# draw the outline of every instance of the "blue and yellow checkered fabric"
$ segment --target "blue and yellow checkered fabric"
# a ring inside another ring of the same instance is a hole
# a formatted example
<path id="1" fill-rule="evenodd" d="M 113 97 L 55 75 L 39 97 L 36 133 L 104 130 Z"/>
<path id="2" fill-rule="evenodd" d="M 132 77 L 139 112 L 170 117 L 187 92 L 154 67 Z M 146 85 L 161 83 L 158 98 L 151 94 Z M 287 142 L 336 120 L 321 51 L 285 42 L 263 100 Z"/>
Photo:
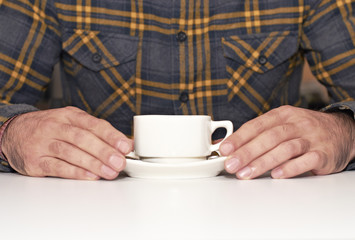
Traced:
<path id="1" fill-rule="evenodd" d="M 131 118 L 137 114 L 204 114 L 212 116 L 215 120 L 231 119 L 237 129 L 243 123 L 276 107 L 286 104 L 297 106 L 301 104 L 299 89 L 302 67 L 306 57 L 317 80 L 326 86 L 333 102 L 352 101 L 355 96 L 355 19 L 353 9 L 355 1 L 349 0 L 184 0 L 177 1 L 167 0 L 71 0 L 0 0 L 0 94 L 1 100 L 0 119 L 3 123 L 9 116 L 3 112 L 16 112 L 17 103 L 34 105 L 48 86 L 55 62 L 61 61 L 65 73 L 63 85 L 66 103 L 83 109 L 95 116 L 109 120 L 112 124 L 127 135 L 131 135 Z"/>

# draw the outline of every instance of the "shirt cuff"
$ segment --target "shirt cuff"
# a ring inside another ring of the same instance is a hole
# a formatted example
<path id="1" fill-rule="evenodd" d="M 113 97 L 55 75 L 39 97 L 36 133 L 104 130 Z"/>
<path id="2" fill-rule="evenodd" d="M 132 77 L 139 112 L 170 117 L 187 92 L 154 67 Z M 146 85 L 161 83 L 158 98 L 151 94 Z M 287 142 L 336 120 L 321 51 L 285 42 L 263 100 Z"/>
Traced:
<path id="1" fill-rule="evenodd" d="M 355 101 L 348 101 L 346 102 L 339 102 L 331 104 L 322 109 L 321 110 L 321 111 L 326 112 L 333 112 L 346 111 L 352 113 L 353 118 L 355 119 Z"/>

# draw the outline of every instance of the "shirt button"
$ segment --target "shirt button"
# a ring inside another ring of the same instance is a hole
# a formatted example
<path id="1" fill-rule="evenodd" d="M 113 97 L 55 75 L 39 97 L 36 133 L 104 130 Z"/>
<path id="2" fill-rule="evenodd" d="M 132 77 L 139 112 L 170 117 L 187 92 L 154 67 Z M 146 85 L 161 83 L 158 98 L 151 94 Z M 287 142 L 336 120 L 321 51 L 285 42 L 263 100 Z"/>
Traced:
<path id="1" fill-rule="evenodd" d="M 179 100 L 184 103 L 188 102 L 189 100 L 189 96 L 187 92 L 182 92 L 180 95 Z"/>
<path id="2" fill-rule="evenodd" d="M 258 59 L 259 64 L 264 65 L 266 64 L 268 60 L 266 56 L 262 55 L 260 55 Z"/>
<path id="3" fill-rule="evenodd" d="M 94 53 L 92 56 L 92 61 L 95 63 L 100 63 L 102 59 L 102 56 L 98 53 Z"/>
<path id="4" fill-rule="evenodd" d="M 176 35 L 178 36 L 176 36 L 178 41 L 180 42 L 184 42 L 187 38 L 187 36 L 185 32 L 181 31 Z"/>

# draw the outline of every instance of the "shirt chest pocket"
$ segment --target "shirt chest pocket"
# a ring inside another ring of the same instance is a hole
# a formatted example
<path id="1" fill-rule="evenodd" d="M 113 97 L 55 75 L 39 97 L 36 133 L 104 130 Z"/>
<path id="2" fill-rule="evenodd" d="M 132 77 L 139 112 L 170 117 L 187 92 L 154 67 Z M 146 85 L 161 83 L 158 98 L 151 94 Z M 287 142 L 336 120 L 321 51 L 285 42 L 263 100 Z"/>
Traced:
<path id="1" fill-rule="evenodd" d="M 68 31 L 63 34 L 63 49 L 70 57 L 89 70 L 96 72 L 112 67 L 116 67 L 135 60 L 136 58 L 138 42 L 138 38 L 133 36 L 110 33 L 104 33 L 97 31 L 90 31 L 77 29 Z"/>
<path id="2" fill-rule="evenodd" d="M 64 32 L 62 41 L 63 55 L 63 67 L 66 74 L 65 79 L 69 86 L 72 104 L 83 107 L 90 106 L 96 116 L 106 117 L 113 112 L 119 107 L 126 114 L 130 114 L 134 111 L 135 97 L 135 86 L 136 58 L 139 38 L 127 35 L 95 31 L 88 31 L 80 29 L 75 29 Z M 117 104 L 113 106 L 110 105 Z"/>
<path id="3" fill-rule="evenodd" d="M 229 36 L 222 39 L 222 43 L 224 54 L 226 61 L 226 67 L 228 79 L 227 83 L 228 93 L 228 100 L 235 104 L 239 101 L 249 100 L 253 105 L 262 107 L 268 100 L 273 91 L 287 75 L 291 68 L 295 66 L 299 55 L 298 51 L 299 47 L 298 35 L 286 30 L 285 32 L 275 32 L 263 34 L 255 34 L 239 36 Z"/>

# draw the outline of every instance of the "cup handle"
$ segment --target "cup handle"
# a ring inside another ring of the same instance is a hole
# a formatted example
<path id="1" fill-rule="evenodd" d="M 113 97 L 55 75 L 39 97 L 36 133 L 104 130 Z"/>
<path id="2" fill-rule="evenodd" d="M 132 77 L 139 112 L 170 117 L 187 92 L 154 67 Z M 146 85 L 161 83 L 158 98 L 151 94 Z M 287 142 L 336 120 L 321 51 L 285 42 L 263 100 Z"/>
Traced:
<path id="1" fill-rule="evenodd" d="M 216 151 L 218 151 L 219 148 L 221 143 L 229 136 L 233 133 L 233 123 L 230 121 L 224 120 L 226 121 L 212 121 L 211 124 L 211 132 L 213 133 L 216 129 L 220 128 L 224 128 L 228 131 L 227 132 L 225 136 L 222 141 L 216 144 L 211 145 L 210 150 L 211 152 Z"/>

